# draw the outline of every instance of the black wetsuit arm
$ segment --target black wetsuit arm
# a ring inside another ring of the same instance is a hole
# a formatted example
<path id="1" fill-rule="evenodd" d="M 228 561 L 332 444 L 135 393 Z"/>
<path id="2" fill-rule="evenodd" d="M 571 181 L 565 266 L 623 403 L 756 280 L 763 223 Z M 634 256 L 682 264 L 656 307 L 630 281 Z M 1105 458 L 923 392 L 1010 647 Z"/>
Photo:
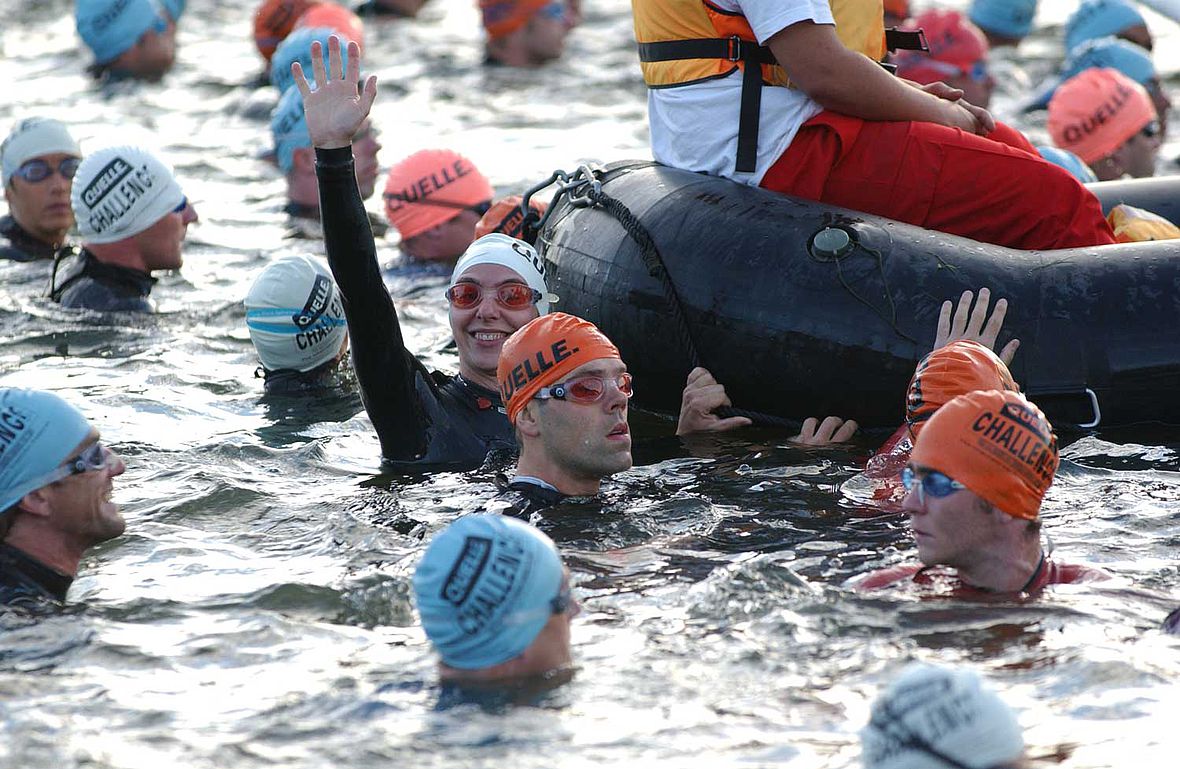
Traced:
<path id="1" fill-rule="evenodd" d="M 384 458 L 394 460 L 413 460 L 426 450 L 425 420 L 415 389 L 418 365 L 406 349 L 393 302 L 383 283 L 378 264 L 374 240 L 368 217 L 357 187 L 351 147 L 334 149 L 316 149 L 316 163 L 324 238 L 330 268 L 340 289 L 350 335 L 353 363 L 365 407 L 378 435 Z"/>

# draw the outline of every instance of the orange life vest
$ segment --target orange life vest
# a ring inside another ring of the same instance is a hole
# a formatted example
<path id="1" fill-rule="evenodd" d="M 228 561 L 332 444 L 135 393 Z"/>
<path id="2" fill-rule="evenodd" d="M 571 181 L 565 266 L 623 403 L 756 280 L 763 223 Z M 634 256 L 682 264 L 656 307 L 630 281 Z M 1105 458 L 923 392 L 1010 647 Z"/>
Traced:
<path id="1" fill-rule="evenodd" d="M 754 172 L 756 164 L 758 124 L 762 86 L 790 87 L 789 77 L 768 49 L 759 45 L 744 15 L 718 8 L 706 0 L 632 0 L 635 32 L 644 78 L 649 88 L 677 87 L 728 76 L 738 69 L 743 70 L 743 80 L 736 171 L 742 173 Z M 878 62 L 884 58 L 886 48 L 882 0 L 829 0 L 840 40 L 848 49 L 859 52 Z"/>

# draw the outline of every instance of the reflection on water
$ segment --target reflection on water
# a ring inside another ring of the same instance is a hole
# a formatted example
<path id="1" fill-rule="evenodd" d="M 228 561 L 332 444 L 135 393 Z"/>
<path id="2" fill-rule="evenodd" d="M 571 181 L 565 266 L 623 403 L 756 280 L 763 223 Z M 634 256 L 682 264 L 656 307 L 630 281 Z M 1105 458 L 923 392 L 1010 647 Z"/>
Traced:
<path id="1" fill-rule="evenodd" d="M 159 317 L 98 317 L 64 311 L 39 297 L 47 276 L 41 266 L 0 264 L 0 374 L 5 385 L 53 389 L 81 406 L 129 463 L 115 494 L 129 518 L 128 534 L 91 552 L 71 593 L 77 607 L 48 619 L 0 618 L 0 765 L 33 767 L 474 766 L 854 766 L 856 735 L 877 686 L 908 659 L 973 664 L 989 675 L 1021 711 L 1035 753 L 1076 742 L 1066 767 L 1170 765 L 1180 643 L 1157 632 L 1180 576 L 1180 481 L 1175 430 L 1142 429 L 1067 438 L 1062 469 L 1043 512 L 1059 554 L 1102 565 L 1121 577 L 1112 587 L 1061 587 L 1034 602 L 968 602 L 906 592 L 856 596 L 842 586 L 856 573 L 913 557 L 903 517 L 879 514 L 855 474 L 882 435 L 847 449 L 809 452 L 762 432 L 682 446 L 665 418 L 635 416 L 638 466 L 611 483 L 600 501 L 568 501 L 540 522 L 565 551 L 584 610 L 574 624 L 578 673 L 566 686 L 496 699 L 438 689 L 429 650 L 411 609 L 409 576 L 426 537 L 494 492 L 495 464 L 471 473 L 377 477 L 378 444 L 354 391 L 313 401 L 262 397 L 240 302 L 254 274 L 273 256 L 321 250 L 318 242 L 288 239 L 280 178 L 259 156 L 270 145 L 264 119 L 274 95 L 245 89 L 258 70 L 243 3 L 193 0 L 181 26 L 179 68 L 159 88 L 122 84 L 96 93 L 83 78 L 66 0 L 11 2 L 2 38 L 7 91 L 0 121 L 35 111 L 69 121 L 87 142 L 147 140 L 163 149 L 203 218 L 190 232 L 185 268 L 155 288 Z M 384 132 L 384 163 L 420 147 L 446 145 L 471 157 L 507 193 L 585 158 L 646 157 L 645 94 L 634 63 L 627 2 L 593 1 L 564 61 L 533 73 L 481 69 L 474 6 L 434 0 L 418 23 L 372 22 L 368 66 L 383 82 L 375 119 Z M 433 366 L 455 369 L 437 288 L 446 276 L 409 274 L 395 266 L 386 278 L 399 299 L 409 344 Z M 1176 71 L 1174 27 L 1153 17 L 1162 69 Z M 1056 49 L 1044 37 L 1031 43 L 1033 80 L 1050 68 Z M 1046 3 L 1047 22 L 1065 17 L 1069 3 Z M 390 263 L 397 253 L 389 240 L 379 248 Z"/>

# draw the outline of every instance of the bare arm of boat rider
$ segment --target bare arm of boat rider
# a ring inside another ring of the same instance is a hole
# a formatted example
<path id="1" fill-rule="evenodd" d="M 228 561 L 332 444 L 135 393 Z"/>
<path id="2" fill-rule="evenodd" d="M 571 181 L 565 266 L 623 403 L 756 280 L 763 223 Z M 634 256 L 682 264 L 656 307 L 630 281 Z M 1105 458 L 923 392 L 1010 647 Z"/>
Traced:
<path id="1" fill-rule="evenodd" d="M 332 185 L 331 194 L 320 194 L 325 242 L 330 267 L 341 291 L 351 337 L 352 357 L 367 412 L 382 443 L 382 454 L 388 459 L 413 459 L 424 450 L 422 418 L 415 393 L 416 366 L 406 349 L 395 308 L 380 276 L 372 232 L 353 174 L 352 137 L 368 114 L 376 94 L 376 76 L 370 76 L 358 93 L 359 57 L 350 56 L 344 77 L 326 78 L 322 56 L 316 51 L 313 55 L 314 80 L 321 85 L 312 92 L 298 62 L 293 67 L 295 82 L 303 96 L 307 125 L 317 156 L 317 170 L 321 186 Z M 341 70 L 339 42 L 328 47 L 334 74 Z M 415 434 L 420 440 L 405 440 Z"/>
<path id="2" fill-rule="evenodd" d="M 995 122 L 987 111 L 959 99 L 962 93 L 940 83 L 925 87 L 894 77 L 865 56 L 847 49 L 837 36 L 833 25 L 802 21 L 784 28 L 765 42 L 767 46 L 798 87 L 826 109 L 867 120 L 880 121 L 922 121 L 940 124 L 985 136 L 995 129 Z"/>

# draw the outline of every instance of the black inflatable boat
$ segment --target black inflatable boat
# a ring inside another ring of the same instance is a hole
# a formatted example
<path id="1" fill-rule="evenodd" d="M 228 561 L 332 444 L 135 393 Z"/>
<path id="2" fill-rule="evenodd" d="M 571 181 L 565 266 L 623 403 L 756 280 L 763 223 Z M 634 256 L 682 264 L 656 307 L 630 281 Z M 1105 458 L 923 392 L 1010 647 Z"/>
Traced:
<path id="1" fill-rule="evenodd" d="M 549 265 L 558 309 L 585 317 L 600 326 L 619 346 L 636 379 L 636 400 L 647 407 L 675 412 L 694 349 L 740 407 L 794 419 L 835 414 L 872 426 L 895 427 L 902 417 L 904 391 L 916 361 L 931 347 L 940 302 L 985 286 L 1011 305 L 1001 342 L 1014 336 L 1023 341 L 1012 368 L 1017 380 L 1056 424 L 1090 427 L 1153 421 L 1180 425 L 1180 241 L 1036 252 L 1007 249 L 647 162 L 627 162 L 602 169 L 593 189 L 618 202 L 606 207 L 587 198 L 588 185 L 559 197 L 541 230 L 539 244 Z M 1128 201 L 1180 222 L 1180 177 L 1092 185 L 1105 207 Z M 655 266 L 632 234 L 648 232 L 666 269 Z"/>

